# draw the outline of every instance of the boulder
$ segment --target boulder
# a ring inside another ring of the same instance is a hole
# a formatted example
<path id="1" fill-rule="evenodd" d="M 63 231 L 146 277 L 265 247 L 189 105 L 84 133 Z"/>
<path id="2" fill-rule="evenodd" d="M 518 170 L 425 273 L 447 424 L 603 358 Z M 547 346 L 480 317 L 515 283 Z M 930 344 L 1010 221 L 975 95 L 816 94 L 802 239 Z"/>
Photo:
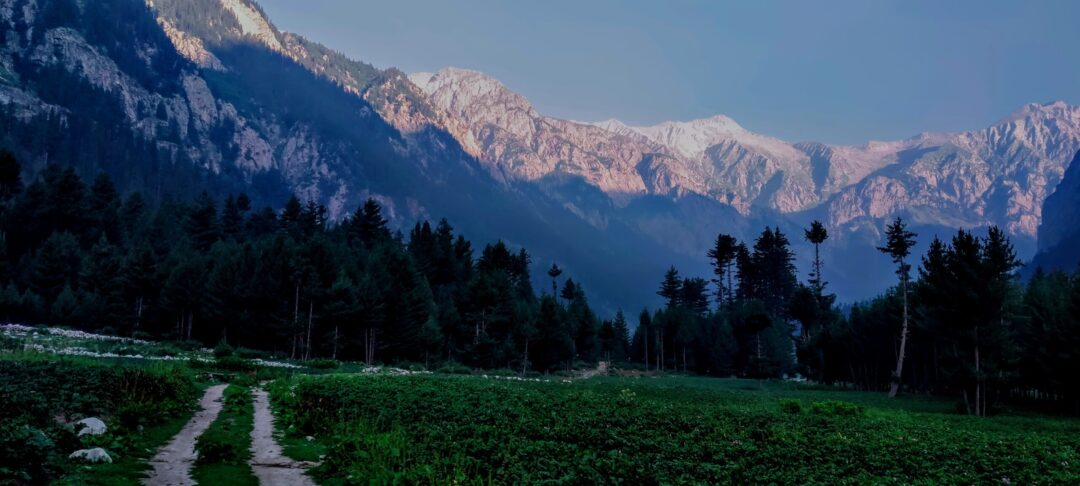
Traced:
<path id="1" fill-rule="evenodd" d="M 95 417 L 89 417 L 76 422 L 75 427 L 78 436 L 89 435 L 100 435 L 106 433 L 107 427 L 103 421 Z"/>
<path id="2" fill-rule="evenodd" d="M 69 459 L 77 459 L 92 463 L 112 463 L 112 458 L 103 448 L 92 448 L 90 449 L 83 449 L 76 451 L 69 455 Z"/>

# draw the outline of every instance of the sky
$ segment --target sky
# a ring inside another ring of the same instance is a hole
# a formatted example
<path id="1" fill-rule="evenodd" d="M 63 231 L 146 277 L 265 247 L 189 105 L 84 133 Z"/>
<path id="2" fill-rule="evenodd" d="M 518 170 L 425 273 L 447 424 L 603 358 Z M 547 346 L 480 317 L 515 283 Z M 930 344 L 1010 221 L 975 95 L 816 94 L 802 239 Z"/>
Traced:
<path id="1" fill-rule="evenodd" d="M 280 29 L 300 34 L 379 68 L 396 67 L 409 73 L 453 66 L 483 71 L 525 96 L 545 115 L 590 122 L 615 118 L 632 125 L 649 125 L 670 120 L 687 120 L 725 114 L 751 130 L 788 140 L 851 144 L 904 138 L 926 131 L 959 131 L 985 127 L 1028 103 L 1061 100 L 1080 105 L 1080 1 L 812 1 L 572 0 L 517 1 L 471 0 L 258 0 Z"/>

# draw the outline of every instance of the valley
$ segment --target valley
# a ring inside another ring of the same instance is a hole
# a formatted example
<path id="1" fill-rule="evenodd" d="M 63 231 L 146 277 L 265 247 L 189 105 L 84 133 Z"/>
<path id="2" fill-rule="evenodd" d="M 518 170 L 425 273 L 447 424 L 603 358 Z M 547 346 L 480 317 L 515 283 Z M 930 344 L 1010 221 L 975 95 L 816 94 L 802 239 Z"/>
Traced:
<path id="1" fill-rule="evenodd" d="M 759 5 L 689 2 L 657 11 L 655 5 L 593 2 L 532 13 L 528 26 L 518 23 L 532 5 L 428 2 L 401 15 L 395 2 L 275 3 L 273 17 L 255 0 L 0 0 L 0 484 L 192 485 L 521 484 L 1080 484 L 1080 134 L 1080 110 L 1070 98 L 1068 67 L 1043 53 L 1073 46 L 1045 5 L 956 7 L 867 3 L 829 11 L 799 1 L 762 13 Z M 939 130 L 846 144 L 796 139 L 791 128 L 850 142 L 914 122 Z M 408 71 L 382 64 L 397 52 L 412 52 Z M 1007 104 L 997 120 L 957 116 Z M 1020 67 L 997 78 L 971 74 L 1008 64 Z M 595 101 L 577 89 L 595 85 L 589 73 L 606 83 Z M 862 32 L 863 42 L 826 42 L 847 32 Z M 619 98 L 618 119 L 595 109 Z M 390 41 L 347 44 L 375 31 Z M 598 60 L 638 74 L 620 77 Z"/>

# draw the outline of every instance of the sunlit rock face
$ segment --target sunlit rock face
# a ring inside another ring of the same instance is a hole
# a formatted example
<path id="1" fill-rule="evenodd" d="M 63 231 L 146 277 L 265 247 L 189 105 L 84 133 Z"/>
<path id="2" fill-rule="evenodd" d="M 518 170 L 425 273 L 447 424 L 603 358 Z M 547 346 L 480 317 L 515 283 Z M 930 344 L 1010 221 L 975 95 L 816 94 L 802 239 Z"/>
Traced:
<path id="1" fill-rule="evenodd" d="M 723 116 L 685 122 L 667 122 L 648 127 L 632 127 L 615 120 L 583 124 L 542 115 L 523 97 L 489 76 L 470 70 L 448 68 L 435 73 L 417 73 L 409 77 L 430 101 L 469 128 L 469 143 L 478 143 L 482 157 L 493 172 L 513 179 L 536 180 L 554 174 L 576 175 L 612 195 L 701 195 L 731 206 L 747 216 L 759 208 L 787 214 L 818 209 L 832 226 L 845 227 L 870 220 L 879 223 L 903 213 L 918 223 L 970 227 L 997 225 L 1014 234 L 1034 239 L 1041 220 L 1042 202 L 1061 178 L 1073 153 L 1080 147 L 1080 109 L 1062 102 L 1027 105 L 986 129 L 957 133 L 926 133 L 904 140 L 845 146 L 811 142 L 794 144 L 747 130 L 730 118 Z"/>

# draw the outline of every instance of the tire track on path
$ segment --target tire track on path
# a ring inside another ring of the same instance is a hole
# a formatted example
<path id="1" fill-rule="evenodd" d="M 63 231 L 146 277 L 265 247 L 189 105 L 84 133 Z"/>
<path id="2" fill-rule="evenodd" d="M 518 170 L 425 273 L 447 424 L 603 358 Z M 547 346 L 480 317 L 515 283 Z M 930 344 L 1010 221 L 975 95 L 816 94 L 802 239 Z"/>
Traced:
<path id="1" fill-rule="evenodd" d="M 146 485 L 159 486 L 190 486 L 195 484 L 191 477 L 191 469 L 196 458 L 195 445 L 197 438 L 205 432 L 217 417 L 222 408 L 222 396 L 227 384 L 209 386 L 200 402 L 201 410 L 195 414 L 179 433 L 152 458 L 149 463 L 153 468 L 151 475 L 142 482 Z"/>
<path id="2" fill-rule="evenodd" d="M 251 434 L 253 455 L 250 465 L 261 486 L 317 486 L 305 473 L 309 463 L 295 461 L 284 456 L 281 448 L 274 438 L 273 417 L 269 404 L 268 392 L 260 388 L 256 388 L 252 391 L 254 398 L 254 427 Z"/>

